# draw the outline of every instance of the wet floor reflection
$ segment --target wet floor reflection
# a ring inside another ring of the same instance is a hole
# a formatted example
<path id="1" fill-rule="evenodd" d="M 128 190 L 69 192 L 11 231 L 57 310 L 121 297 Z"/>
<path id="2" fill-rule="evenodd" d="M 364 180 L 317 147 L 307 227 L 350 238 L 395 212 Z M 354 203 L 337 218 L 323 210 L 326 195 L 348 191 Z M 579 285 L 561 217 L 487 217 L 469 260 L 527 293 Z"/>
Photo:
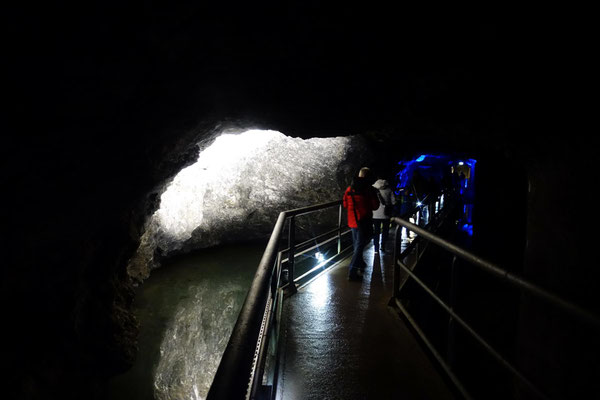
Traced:
<path id="1" fill-rule="evenodd" d="M 393 275 L 392 251 L 375 253 L 371 243 L 363 255 L 367 265 L 362 282 L 347 281 L 348 258 L 301 289 L 285 303 L 283 327 L 285 348 L 283 369 L 277 399 L 344 399 L 348 400 L 370 398 L 424 398 L 447 399 L 453 398 L 444 383 L 405 325 L 388 310 L 387 304 L 392 295 Z M 393 249 L 391 233 L 388 248 Z M 407 245 L 411 240 L 410 235 L 406 240 Z"/>

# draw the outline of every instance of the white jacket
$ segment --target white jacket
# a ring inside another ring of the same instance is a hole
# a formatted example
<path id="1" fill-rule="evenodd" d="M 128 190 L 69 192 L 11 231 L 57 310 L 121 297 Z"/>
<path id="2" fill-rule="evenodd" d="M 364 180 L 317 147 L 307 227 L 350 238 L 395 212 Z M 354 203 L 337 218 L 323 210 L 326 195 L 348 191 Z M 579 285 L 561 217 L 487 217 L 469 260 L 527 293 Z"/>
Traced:
<path id="1" fill-rule="evenodd" d="M 390 189 L 387 181 L 382 179 L 378 179 L 372 186 L 379 191 L 379 195 L 380 205 L 378 209 L 373 212 L 373 219 L 389 219 L 392 215 L 386 215 L 384 209 L 385 208 L 384 203 L 390 205 L 396 205 L 396 200 L 391 189 Z"/>

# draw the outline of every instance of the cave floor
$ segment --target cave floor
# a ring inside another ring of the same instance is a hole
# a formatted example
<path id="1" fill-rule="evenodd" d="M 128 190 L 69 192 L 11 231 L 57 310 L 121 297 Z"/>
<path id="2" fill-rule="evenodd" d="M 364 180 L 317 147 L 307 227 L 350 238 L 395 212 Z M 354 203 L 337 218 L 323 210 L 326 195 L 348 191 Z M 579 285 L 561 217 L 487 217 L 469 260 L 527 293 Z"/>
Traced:
<path id="1" fill-rule="evenodd" d="M 284 302 L 283 339 L 284 352 L 277 395 L 279 399 L 451 399 L 455 397 L 407 326 L 387 305 L 392 295 L 393 273 L 392 252 L 375 254 L 372 245 L 363 253 L 368 266 L 361 282 L 348 281 L 347 272 L 350 256 L 316 278 Z"/>

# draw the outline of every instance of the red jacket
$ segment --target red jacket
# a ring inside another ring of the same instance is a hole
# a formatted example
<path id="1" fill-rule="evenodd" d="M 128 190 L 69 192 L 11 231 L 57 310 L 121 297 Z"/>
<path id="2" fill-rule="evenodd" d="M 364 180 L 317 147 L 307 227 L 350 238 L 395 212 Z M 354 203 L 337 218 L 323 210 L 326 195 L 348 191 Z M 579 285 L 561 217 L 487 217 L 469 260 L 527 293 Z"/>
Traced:
<path id="1" fill-rule="evenodd" d="M 344 194 L 343 201 L 343 205 L 348 211 L 348 226 L 351 228 L 358 228 L 355 216 L 355 209 L 358 220 L 362 220 L 366 218 L 371 219 L 373 214 L 373 210 L 376 210 L 380 204 L 374 189 L 370 188 L 364 193 L 359 194 L 355 193 L 351 187 L 348 187 Z"/>

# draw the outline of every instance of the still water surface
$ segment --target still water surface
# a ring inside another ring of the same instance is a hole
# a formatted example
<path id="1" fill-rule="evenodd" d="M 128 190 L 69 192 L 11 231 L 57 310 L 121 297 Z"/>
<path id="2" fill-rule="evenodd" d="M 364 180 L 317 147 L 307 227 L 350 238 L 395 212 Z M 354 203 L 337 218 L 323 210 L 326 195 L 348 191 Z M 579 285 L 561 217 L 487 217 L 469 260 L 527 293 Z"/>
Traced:
<path id="1" fill-rule="evenodd" d="M 135 364 L 128 372 L 113 379 L 109 389 L 109 400 L 200 399 L 205 397 L 258 264 L 266 244 L 235 244 L 200 251 L 196 253 L 177 257 L 168 261 L 160 268 L 154 271 L 148 280 L 138 288 L 134 305 L 134 312 L 140 325 L 139 350 Z"/>

